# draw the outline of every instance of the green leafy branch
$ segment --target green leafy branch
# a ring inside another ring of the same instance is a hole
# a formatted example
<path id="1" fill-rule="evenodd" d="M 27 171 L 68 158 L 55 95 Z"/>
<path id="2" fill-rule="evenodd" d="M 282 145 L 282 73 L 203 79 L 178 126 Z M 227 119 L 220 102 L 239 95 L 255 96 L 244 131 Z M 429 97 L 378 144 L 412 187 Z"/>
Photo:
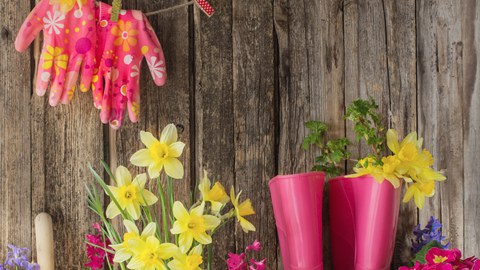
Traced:
<path id="1" fill-rule="evenodd" d="M 373 152 L 372 154 L 379 163 L 385 150 L 385 129 L 382 124 L 382 120 L 378 112 L 378 106 L 373 98 L 371 96 L 368 100 L 357 99 L 350 105 L 347 108 L 344 118 L 354 122 L 354 131 L 356 134 L 356 141 L 358 142 L 363 138 L 368 145 L 371 146 Z"/>
<path id="2" fill-rule="evenodd" d="M 320 149 L 320 155 L 315 158 L 315 164 L 312 170 L 325 172 L 328 176 L 333 176 L 341 174 L 343 170 L 342 165 L 344 161 L 350 159 L 351 153 L 347 151 L 347 146 L 351 143 L 345 138 L 329 140 L 325 142 L 325 134 L 329 127 L 325 123 L 317 121 L 309 121 L 304 124 L 310 132 L 304 140 L 302 146 L 303 150 L 308 150 L 313 145 Z"/>

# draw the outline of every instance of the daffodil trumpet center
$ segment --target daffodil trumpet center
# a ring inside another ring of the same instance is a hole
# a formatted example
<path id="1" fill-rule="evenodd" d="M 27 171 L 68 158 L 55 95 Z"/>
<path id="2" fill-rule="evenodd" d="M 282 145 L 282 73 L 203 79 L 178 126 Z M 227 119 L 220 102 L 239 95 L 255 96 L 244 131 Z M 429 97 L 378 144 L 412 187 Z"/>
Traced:
<path id="1" fill-rule="evenodd" d="M 169 156 L 169 150 L 167 145 L 159 142 L 157 143 L 151 147 L 151 155 L 155 160 L 155 161 L 159 162 L 163 160 Z"/>

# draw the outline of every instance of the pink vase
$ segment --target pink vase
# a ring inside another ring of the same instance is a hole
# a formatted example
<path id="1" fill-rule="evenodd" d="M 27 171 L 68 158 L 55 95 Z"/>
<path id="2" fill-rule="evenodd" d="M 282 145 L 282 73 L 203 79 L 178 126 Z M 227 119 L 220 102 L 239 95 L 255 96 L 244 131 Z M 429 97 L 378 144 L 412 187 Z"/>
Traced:
<path id="1" fill-rule="evenodd" d="M 270 181 L 269 184 L 273 206 L 283 263 L 285 270 L 323 270 L 322 235 L 322 202 L 324 182 L 324 173 L 313 172 L 293 175 L 283 175 L 277 176 Z"/>
<path id="2" fill-rule="evenodd" d="M 332 255 L 334 269 L 339 270 L 386 270 L 390 268 L 394 248 L 400 204 L 401 188 L 395 189 L 390 182 L 386 181 L 380 184 L 370 176 L 354 178 L 337 177 L 329 181 L 330 201 L 329 199 Z"/>

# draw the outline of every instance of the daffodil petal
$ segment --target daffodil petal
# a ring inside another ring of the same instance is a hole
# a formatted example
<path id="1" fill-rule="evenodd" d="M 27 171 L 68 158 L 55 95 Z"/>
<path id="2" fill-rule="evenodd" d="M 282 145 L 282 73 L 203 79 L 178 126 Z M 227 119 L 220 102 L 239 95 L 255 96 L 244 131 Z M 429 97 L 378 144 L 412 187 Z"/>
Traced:
<path id="1" fill-rule="evenodd" d="M 185 253 L 189 250 L 192 245 L 193 241 L 194 238 L 192 234 L 188 232 L 186 232 L 181 234 L 180 235 L 179 240 L 179 244 L 180 250 L 184 253 Z"/>
<path id="2" fill-rule="evenodd" d="M 185 145 L 185 143 L 181 142 L 177 142 L 170 144 L 168 147 L 168 152 L 170 157 L 177 158 L 181 156 L 183 152 Z"/>
<path id="3" fill-rule="evenodd" d="M 142 268 L 145 264 L 144 263 L 139 256 L 134 256 L 128 264 L 127 267 L 130 269 L 138 269 Z"/>
<path id="4" fill-rule="evenodd" d="M 179 179 L 183 178 L 184 174 L 184 170 L 183 165 L 178 159 L 174 158 L 166 158 L 164 162 L 165 173 L 174 179 Z"/>
<path id="5" fill-rule="evenodd" d="M 414 195 L 414 201 L 416 205 L 419 209 L 423 209 L 425 201 L 425 197 L 424 197 L 423 193 L 422 193 L 417 190 Z"/>
<path id="6" fill-rule="evenodd" d="M 179 253 L 179 248 L 175 245 L 171 243 L 163 243 L 165 244 L 161 244 L 159 250 L 160 248 L 161 258 L 164 260 L 172 258 L 178 251 Z"/>
<path id="7" fill-rule="evenodd" d="M 239 222 L 244 232 L 247 233 L 250 231 L 256 231 L 256 229 L 254 225 L 244 218 L 240 217 L 239 220 Z"/>
<path id="8" fill-rule="evenodd" d="M 200 255 L 202 255 L 202 250 L 203 246 L 201 245 L 196 245 L 189 253 L 189 255 L 195 254 Z"/>
<path id="9" fill-rule="evenodd" d="M 160 142 L 152 135 L 152 133 L 144 131 L 141 131 L 140 134 L 140 138 L 143 144 L 148 148 L 149 148 L 156 143 Z"/>
<path id="10" fill-rule="evenodd" d="M 202 233 L 194 235 L 194 239 L 198 242 L 204 245 L 207 245 L 212 243 L 212 240 L 211 236 L 206 233 Z"/>
<path id="11" fill-rule="evenodd" d="M 138 235 L 139 233 L 139 231 L 137 227 L 134 222 L 133 222 L 129 220 L 124 220 L 123 223 L 128 233 L 129 231 L 129 233 L 133 232 Z"/>
<path id="12" fill-rule="evenodd" d="M 127 253 L 123 251 L 116 251 L 115 254 L 113 261 L 117 263 L 120 263 L 126 261 L 131 258 L 131 254 Z"/>
<path id="13" fill-rule="evenodd" d="M 405 193 L 403 200 L 404 203 L 408 202 L 413 196 L 415 192 L 416 189 L 414 185 L 416 184 L 411 184 L 413 185 L 409 186 Z"/>
<path id="14" fill-rule="evenodd" d="M 179 221 L 175 221 L 170 231 L 173 234 L 180 234 L 186 231 L 186 228 L 183 227 Z"/>
<path id="15" fill-rule="evenodd" d="M 160 171 L 162 170 L 163 166 L 163 164 L 161 163 L 153 163 L 148 166 L 148 174 L 150 178 L 158 178 L 160 175 Z"/>
<path id="16" fill-rule="evenodd" d="M 131 174 L 127 168 L 123 166 L 119 166 L 116 170 L 115 175 L 118 187 L 119 186 L 127 185 L 131 183 L 132 178 Z"/>
<path id="17" fill-rule="evenodd" d="M 177 137 L 178 138 L 176 126 L 173 124 L 168 124 L 163 130 L 161 134 L 160 141 L 162 143 L 169 145 L 177 141 Z"/>
<path id="18" fill-rule="evenodd" d="M 134 220 L 138 220 L 140 216 L 140 209 L 139 205 L 133 204 L 128 204 L 126 208 L 128 213 L 129 213 Z"/>
<path id="19" fill-rule="evenodd" d="M 176 201 L 173 206 L 173 214 L 176 220 L 182 220 L 186 218 L 188 218 L 189 214 L 188 212 L 182 203 L 178 201 Z"/>
<path id="20" fill-rule="evenodd" d="M 198 216 L 202 216 L 204 212 L 205 204 L 205 202 L 202 202 L 200 205 L 194 208 L 190 211 L 190 214 Z"/>
<path id="21" fill-rule="evenodd" d="M 142 189 L 145 187 L 145 184 L 147 180 L 147 175 L 144 173 L 137 175 L 134 180 L 134 184 L 139 188 Z"/>
<path id="22" fill-rule="evenodd" d="M 221 222 L 220 219 L 214 216 L 210 215 L 204 215 L 203 217 L 205 225 L 205 229 L 207 230 L 211 230 L 216 228 L 220 223 Z"/>
<path id="23" fill-rule="evenodd" d="M 389 129 L 386 134 L 387 140 L 387 145 L 390 150 L 394 153 L 398 153 L 400 147 L 398 141 L 398 134 L 395 130 L 391 129 Z"/>
<path id="24" fill-rule="evenodd" d="M 144 201 L 142 199 L 142 205 L 151 205 L 155 204 L 158 200 L 158 198 L 151 192 L 147 190 L 143 190 L 142 193 L 142 194 Z"/>
<path id="25" fill-rule="evenodd" d="M 154 236 L 156 231 L 156 224 L 154 222 L 150 222 L 143 230 L 141 236 L 143 238 L 147 238 L 151 236 Z"/>
<path id="26" fill-rule="evenodd" d="M 130 161 L 133 165 L 143 167 L 149 166 L 153 161 L 153 160 L 150 154 L 150 150 L 146 149 L 141 149 L 134 153 L 130 159 Z"/>
<path id="27" fill-rule="evenodd" d="M 251 204 L 251 203 L 250 199 L 247 199 L 247 200 L 240 204 L 238 207 L 239 212 L 241 216 L 246 216 L 255 214 L 255 212 Z"/>
<path id="28" fill-rule="evenodd" d="M 119 215 L 120 213 L 120 211 L 114 202 L 112 200 L 108 206 L 106 210 L 106 214 L 107 218 L 112 219 Z"/>

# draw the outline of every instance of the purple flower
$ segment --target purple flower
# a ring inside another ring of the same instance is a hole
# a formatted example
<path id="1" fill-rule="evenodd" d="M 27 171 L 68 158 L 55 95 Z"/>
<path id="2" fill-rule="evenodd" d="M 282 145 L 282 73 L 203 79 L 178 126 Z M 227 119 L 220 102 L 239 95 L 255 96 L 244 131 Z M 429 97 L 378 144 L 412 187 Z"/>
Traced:
<path id="1" fill-rule="evenodd" d="M 440 244 L 447 238 L 442 235 L 442 224 L 436 219 L 432 216 L 427 224 L 424 229 L 420 229 L 420 224 L 417 225 L 413 232 L 416 238 L 414 242 L 412 239 L 412 249 L 413 253 L 417 253 L 427 244 L 432 241 L 436 241 Z M 450 242 L 442 246 L 443 250 L 449 248 Z"/>
<path id="2" fill-rule="evenodd" d="M 30 249 L 26 248 L 19 248 L 13 245 L 8 245 L 8 248 L 11 250 L 7 252 L 6 260 L 5 264 L 11 266 L 23 266 L 25 262 L 28 263 L 28 260 L 27 255 Z"/>
<path id="3" fill-rule="evenodd" d="M 27 270 L 39 270 L 40 268 L 38 264 L 29 262 L 24 262 L 23 267 Z"/>

